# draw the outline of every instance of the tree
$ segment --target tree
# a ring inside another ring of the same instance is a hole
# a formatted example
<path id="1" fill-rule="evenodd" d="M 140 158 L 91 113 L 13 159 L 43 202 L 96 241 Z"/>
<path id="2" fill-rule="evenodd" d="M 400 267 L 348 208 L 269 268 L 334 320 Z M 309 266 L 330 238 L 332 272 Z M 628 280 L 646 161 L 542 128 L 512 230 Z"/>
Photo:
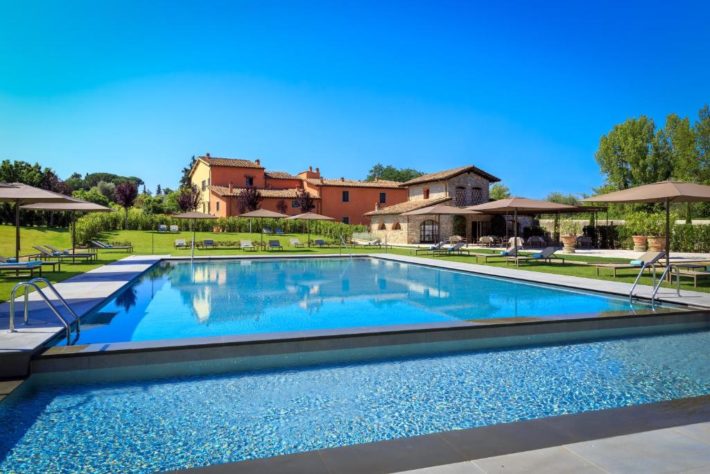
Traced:
<path id="1" fill-rule="evenodd" d="M 110 201 L 115 201 L 116 190 L 116 186 L 114 183 L 105 181 L 99 181 L 95 186 L 90 189 L 94 190 L 101 194 L 105 197 Z"/>
<path id="2" fill-rule="evenodd" d="M 194 211 L 198 208 L 201 201 L 201 196 L 199 191 L 196 186 L 189 186 L 191 187 L 182 188 L 179 192 L 177 198 L 177 205 L 179 209 L 183 212 L 189 212 Z"/>
<path id="3" fill-rule="evenodd" d="M 119 205 L 123 207 L 125 212 L 124 229 L 127 228 L 128 214 L 128 210 L 135 202 L 138 195 L 138 189 L 136 184 L 130 181 L 127 181 L 116 186 L 115 193 L 115 200 Z"/>
<path id="4" fill-rule="evenodd" d="M 193 155 L 190 160 L 188 166 L 184 167 L 181 172 L 180 185 L 181 188 L 188 188 L 191 186 L 191 182 L 190 173 L 194 165 L 197 161 L 197 158 Z"/>
<path id="5" fill-rule="evenodd" d="M 288 207 L 285 200 L 283 199 L 282 199 L 278 201 L 276 205 L 277 211 L 283 214 L 287 214 Z"/>
<path id="6" fill-rule="evenodd" d="M 249 187 L 242 190 L 237 196 L 238 209 L 240 214 L 258 209 L 260 204 L 263 199 L 260 192 L 254 187 Z"/>
<path id="7" fill-rule="evenodd" d="M 489 192 L 491 200 L 497 200 L 506 199 L 512 196 L 508 187 L 500 183 L 495 183 L 497 184 L 492 185 Z"/>
<path id="8" fill-rule="evenodd" d="M 316 208 L 315 201 L 312 197 L 309 192 L 302 189 L 299 189 L 297 192 L 295 201 L 298 203 L 298 207 L 300 208 L 302 213 L 306 213 L 311 211 Z"/>
<path id="9" fill-rule="evenodd" d="M 710 182 L 710 107 L 706 104 L 699 112 L 698 119 L 693 128 L 696 145 L 696 151 L 701 171 L 700 178 L 701 182 L 706 183 Z"/>
<path id="10" fill-rule="evenodd" d="M 162 189 L 160 184 L 158 184 L 156 190 L 155 195 L 158 196 L 162 194 Z"/>
<path id="11" fill-rule="evenodd" d="M 109 200 L 102 194 L 97 191 L 95 187 L 90 190 L 79 189 L 73 192 L 73 197 L 105 206 L 109 206 Z"/>
<path id="12" fill-rule="evenodd" d="M 580 205 L 580 203 L 576 196 L 572 194 L 565 194 L 558 192 L 553 192 L 547 195 L 546 200 L 552 202 L 560 204 L 564 204 L 574 206 Z"/>
<path id="13" fill-rule="evenodd" d="M 677 179 L 689 181 L 697 180 L 701 172 L 701 168 L 696 147 L 696 140 L 694 131 L 688 118 L 681 118 L 675 114 L 671 114 L 667 117 L 664 129 L 664 133 L 667 138 L 669 150 L 673 164 L 673 177 Z"/>
<path id="14" fill-rule="evenodd" d="M 425 173 L 409 168 L 395 168 L 394 166 L 390 165 L 385 166 L 380 163 L 376 163 L 370 170 L 366 178 L 366 181 L 385 180 L 400 182 L 405 182 L 423 175 Z"/>

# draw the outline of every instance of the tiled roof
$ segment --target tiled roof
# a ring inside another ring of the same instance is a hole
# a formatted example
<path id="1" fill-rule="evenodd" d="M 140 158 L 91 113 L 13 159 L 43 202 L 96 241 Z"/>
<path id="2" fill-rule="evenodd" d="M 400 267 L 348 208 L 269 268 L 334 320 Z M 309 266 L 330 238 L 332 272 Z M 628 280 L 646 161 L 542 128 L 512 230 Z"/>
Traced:
<path id="1" fill-rule="evenodd" d="M 294 188 L 290 189 L 269 189 L 259 188 L 258 191 L 264 198 L 283 198 L 292 199 L 297 197 L 299 189 Z M 237 196 L 244 188 L 233 187 L 230 193 L 229 187 L 212 185 L 209 189 L 219 196 L 224 197 Z M 319 197 L 311 195 L 312 199 L 319 199 Z"/>
<path id="2" fill-rule="evenodd" d="M 249 168 L 264 169 L 260 164 L 253 161 L 243 159 L 231 158 L 210 157 L 206 156 L 199 156 L 198 159 L 203 161 L 211 166 L 223 166 L 230 167 Z"/>
<path id="3" fill-rule="evenodd" d="M 434 205 L 446 202 L 452 199 L 449 197 L 441 197 L 443 198 L 433 199 L 407 201 L 366 213 L 365 215 L 371 216 L 376 215 L 388 215 L 399 214 Z"/>
<path id="4" fill-rule="evenodd" d="M 306 180 L 311 184 L 317 186 L 326 186 L 349 187 L 385 188 L 400 188 L 401 183 L 393 181 L 383 180 L 376 180 L 371 182 L 365 181 L 334 179 L 319 179 L 313 178 Z"/>
<path id="5" fill-rule="evenodd" d="M 426 174 L 408 181 L 402 184 L 403 186 L 407 186 L 429 182 L 436 181 L 446 180 L 467 172 L 472 172 L 485 178 L 492 182 L 498 182 L 500 179 L 472 165 L 469 165 L 441 171 L 434 173 Z"/>
<path id="6" fill-rule="evenodd" d="M 291 175 L 290 173 L 278 171 L 266 171 L 265 174 L 266 177 L 280 179 L 301 179 L 296 176 Z"/>

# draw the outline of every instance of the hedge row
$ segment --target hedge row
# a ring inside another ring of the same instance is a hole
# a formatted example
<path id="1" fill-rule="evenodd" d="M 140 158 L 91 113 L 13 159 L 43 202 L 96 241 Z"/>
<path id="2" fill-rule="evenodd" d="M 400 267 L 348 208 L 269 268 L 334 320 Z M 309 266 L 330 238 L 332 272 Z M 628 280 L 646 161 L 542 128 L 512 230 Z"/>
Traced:
<path id="1" fill-rule="evenodd" d="M 283 219 L 253 219 L 233 217 L 210 220 L 195 220 L 191 222 L 160 214 L 146 214 L 141 209 L 133 208 L 129 210 L 126 223 L 124 211 L 89 214 L 80 218 L 77 222 L 76 228 L 78 240 L 84 243 L 100 237 L 103 232 L 122 230 L 141 230 L 146 231 L 157 230 L 160 225 L 177 225 L 182 230 L 190 229 L 192 224 L 197 231 L 211 231 L 216 227 L 225 232 L 261 232 L 263 227 L 273 229 L 280 228 L 286 233 L 305 233 L 307 229 L 307 223 L 302 221 Z M 362 232 L 367 230 L 367 226 L 355 225 L 349 225 L 331 221 L 310 221 L 310 233 L 319 235 L 332 239 L 338 239 L 343 236 L 349 239 L 354 232 Z"/>

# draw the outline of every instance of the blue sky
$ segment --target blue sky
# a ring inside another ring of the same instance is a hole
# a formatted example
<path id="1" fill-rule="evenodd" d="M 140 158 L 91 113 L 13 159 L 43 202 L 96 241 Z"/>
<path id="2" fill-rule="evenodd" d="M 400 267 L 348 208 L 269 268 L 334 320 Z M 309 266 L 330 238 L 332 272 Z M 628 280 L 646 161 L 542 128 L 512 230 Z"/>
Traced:
<path id="1" fill-rule="evenodd" d="M 542 197 L 553 191 L 585 193 L 602 183 L 594 157 L 600 136 L 625 118 L 646 114 L 661 122 L 669 112 L 695 117 L 699 108 L 710 101 L 710 5 L 706 2 L 496 2 L 266 1 L 134 2 L 125 0 L 30 2 L 0 1 L 0 159 L 36 160 L 57 170 L 62 177 L 77 172 L 103 171 L 142 176 L 149 185 L 175 186 L 181 169 L 193 154 L 261 159 L 269 169 L 297 172 L 311 165 L 320 167 L 325 176 L 362 178 L 376 161 L 429 172 L 470 163 L 501 177 L 517 196 Z"/>

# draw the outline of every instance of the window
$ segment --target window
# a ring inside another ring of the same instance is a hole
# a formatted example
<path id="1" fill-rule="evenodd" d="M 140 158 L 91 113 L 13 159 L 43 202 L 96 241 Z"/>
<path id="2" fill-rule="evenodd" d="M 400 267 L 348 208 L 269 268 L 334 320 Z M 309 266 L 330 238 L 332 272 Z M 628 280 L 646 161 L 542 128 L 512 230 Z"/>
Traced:
<path id="1" fill-rule="evenodd" d="M 246 185 L 247 187 L 251 187 L 254 186 L 254 177 L 252 176 L 246 176 Z"/>
<path id="2" fill-rule="evenodd" d="M 292 208 L 296 209 L 299 208 L 300 208 L 300 201 L 298 200 L 293 200 L 291 204 Z"/>
<path id="3" fill-rule="evenodd" d="M 202 180 L 201 185 L 201 190 L 204 191 L 207 189 L 207 182 L 206 180 Z"/>
<path id="4" fill-rule="evenodd" d="M 461 207 L 467 205 L 466 200 L 466 189 L 465 187 L 457 186 L 455 190 L 455 206 Z"/>
<path id="5" fill-rule="evenodd" d="M 439 239 L 439 226 L 437 222 L 433 220 L 426 220 L 421 223 L 420 228 L 420 243 L 436 243 Z"/>
<path id="6" fill-rule="evenodd" d="M 472 191 L 472 203 L 474 204 L 478 204 L 483 202 L 483 192 L 482 188 L 478 187 L 473 187 L 471 191 Z"/>
<path id="7" fill-rule="evenodd" d="M 395 222 L 392 226 L 392 230 L 401 230 L 401 226 L 399 222 Z"/>
<path id="8" fill-rule="evenodd" d="M 381 192 L 379 195 L 379 203 L 381 204 L 385 204 L 386 202 L 386 194 L 385 192 Z"/>
<path id="9" fill-rule="evenodd" d="M 216 201 L 216 211 L 219 212 L 220 210 L 220 202 L 218 201 Z"/>
<path id="10" fill-rule="evenodd" d="M 386 226 L 384 222 L 383 222 L 379 224 L 378 229 L 379 230 L 386 230 Z"/>
<path id="11" fill-rule="evenodd" d="M 349 202 L 349 191 L 343 191 L 342 194 L 342 202 Z"/>
<path id="12" fill-rule="evenodd" d="M 423 191 L 423 199 L 429 199 L 430 193 L 430 192 L 429 188 L 424 188 Z"/>
<path id="13" fill-rule="evenodd" d="M 350 222 L 349 217 L 345 216 L 346 217 L 342 217 L 342 223 L 347 224 L 351 223 Z"/>

